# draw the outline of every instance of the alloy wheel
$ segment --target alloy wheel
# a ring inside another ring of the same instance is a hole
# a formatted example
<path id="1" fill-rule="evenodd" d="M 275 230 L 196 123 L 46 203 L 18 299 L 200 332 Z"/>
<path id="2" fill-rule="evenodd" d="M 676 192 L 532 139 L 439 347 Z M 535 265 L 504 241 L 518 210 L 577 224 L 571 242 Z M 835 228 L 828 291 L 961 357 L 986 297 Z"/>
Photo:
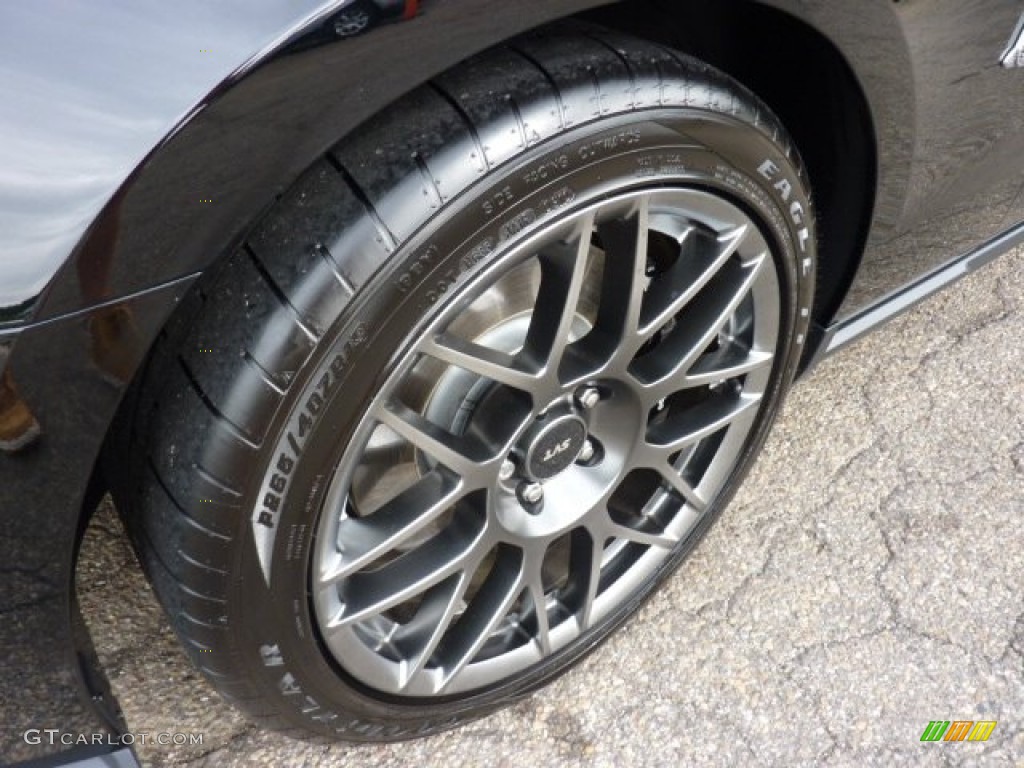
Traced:
<path id="1" fill-rule="evenodd" d="M 324 644 L 343 670 L 371 690 L 393 697 L 436 697 L 481 689 L 517 676 L 583 637 L 634 596 L 688 537 L 725 485 L 743 452 L 771 378 L 782 323 L 779 279 L 767 240 L 754 220 L 733 203 L 704 190 L 680 188 L 625 193 L 565 216 L 514 247 L 442 307 L 408 342 L 339 461 L 321 513 L 311 580 L 314 612 Z"/>

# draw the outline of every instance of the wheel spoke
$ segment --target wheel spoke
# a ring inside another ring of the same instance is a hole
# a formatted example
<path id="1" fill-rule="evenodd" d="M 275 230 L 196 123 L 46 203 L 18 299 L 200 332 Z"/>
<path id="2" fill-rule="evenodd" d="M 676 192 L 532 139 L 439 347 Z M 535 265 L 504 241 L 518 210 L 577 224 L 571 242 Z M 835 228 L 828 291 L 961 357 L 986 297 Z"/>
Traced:
<path id="1" fill-rule="evenodd" d="M 413 598 L 462 569 L 483 531 L 465 530 L 463 526 L 452 525 L 425 543 L 374 571 L 355 573 L 343 582 L 340 595 L 342 602 L 341 610 L 327 622 L 328 630 L 335 630 L 383 612 Z"/>
<path id="2" fill-rule="evenodd" d="M 652 353 L 636 360 L 629 369 L 640 381 L 647 400 L 652 404 L 680 388 L 678 381 L 692 366 L 722 330 L 749 292 L 768 259 L 765 253 L 745 263 L 729 261 L 686 308 L 685 316 Z"/>
<path id="3" fill-rule="evenodd" d="M 600 305 L 594 329 L 609 348 L 613 349 L 638 331 L 644 294 L 647 283 L 646 273 L 648 240 L 649 197 L 645 195 L 639 198 L 634 211 L 628 217 L 601 221 L 596 228 L 605 252 L 604 271 L 601 288 Z"/>
<path id="4" fill-rule="evenodd" d="M 524 588 L 523 557 L 522 551 L 509 549 L 500 552 L 488 577 L 477 592 L 453 629 L 454 636 L 442 651 L 442 672 L 438 692 L 442 692 L 477 654 L 500 623 L 507 615 Z"/>
<path id="5" fill-rule="evenodd" d="M 399 689 L 406 689 L 422 671 L 436 650 L 455 619 L 465 594 L 471 582 L 475 568 L 466 568 L 458 574 L 432 588 L 425 597 L 413 620 L 402 629 L 396 642 L 414 647 L 410 657 L 402 665 L 400 671 Z"/>
<path id="6" fill-rule="evenodd" d="M 668 485 L 698 512 L 704 512 L 707 507 L 707 503 L 687 481 L 682 477 L 677 469 L 671 465 L 665 460 L 656 461 L 653 468 L 657 470 Z"/>
<path id="7" fill-rule="evenodd" d="M 528 586 L 530 597 L 533 604 L 537 625 L 536 639 L 541 655 L 546 656 L 550 655 L 551 651 L 550 631 L 545 590 L 542 575 L 542 569 L 538 566 L 531 575 Z"/>
<path id="8" fill-rule="evenodd" d="M 680 258 L 677 264 L 665 274 L 658 277 L 651 285 L 646 295 L 638 335 L 640 343 L 647 341 L 673 317 L 679 313 L 723 267 L 746 240 L 749 230 L 748 225 L 740 225 L 718 236 L 713 254 L 702 253 L 688 254 Z"/>
<path id="9" fill-rule="evenodd" d="M 612 538 L 619 538 L 642 545 L 665 549 L 671 549 L 678 544 L 678 539 L 667 534 L 647 531 L 634 527 L 610 521 L 603 526 L 603 533 Z"/>
<path id="10" fill-rule="evenodd" d="M 591 626 L 594 605 L 600 586 L 601 570 L 605 538 L 602 531 L 592 531 L 588 529 L 577 529 L 573 534 L 571 543 L 570 566 L 572 572 L 583 579 L 578 585 L 579 597 L 575 615 L 578 629 L 581 633 Z"/>
<path id="11" fill-rule="evenodd" d="M 427 355 L 514 388 L 529 392 L 538 384 L 541 378 L 539 374 L 517 368 L 514 356 L 500 351 L 458 338 L 450 334 L 439 334 L 435 337 L 426 339 L 422 344 L 421 349 Z"/>
<path id="12" fill-rule="evenodd" d="M 594 223 L 593 213 L 582 218 L 574 239 L 568 243 L 557 243 L 544 250 L 539 256 L 541 267 L 541 282 L 524 348 L 527 357 L 536 360 L 550 378 L 556 378 L 565 350 L 569 343 L 573 322 L 576 315 L 588 262 Z"/>
<path id="13" fill-rule="evenodd" d="M 365 518 L 347 517 L 340 520 L 337 539 L 343 549 L 333 558 L 320 578 L 322 584 L 335 582 L 358 571 L 422 531 L 465 494 L 460 480 L 440 470 L 434 470 L 384 504 L 371 515 Z"/>
<path id="14" fill-rule="evenodd" d="M 494 458 L 485 453 L 479 445 L 453 435 L 429 421 L 419 414 L 399 403 L 391 403 L 377 411 L 377 417 L 380 422 L 391 429 L 417 448 L 464 478 L 468 483 L 472 477 L 479 479 L 482 464 Z"/>
<path id="15" fill-rule="evenodd" d="M 669 456 L 715 433 L 742 418 L 753 416 L 761 401 L 761 396 L 756 394 L 743 394 L 738 396 L 731 394 L 723 394 L 675 416 L 671 415 L 663 422 L 648 431 L 647 442 L 655 451 L 663 456 Z"/>
<path id="16" fill-rule="evenodd" d="M 686 388 L 709 385 L 759 371 L 771 366 L 775 356 L 768 352 L 739 349 L 736 345 L 731 345 L 725 349 L 710 355 L 700 358 L 683 379 L 681 388 Z"/>

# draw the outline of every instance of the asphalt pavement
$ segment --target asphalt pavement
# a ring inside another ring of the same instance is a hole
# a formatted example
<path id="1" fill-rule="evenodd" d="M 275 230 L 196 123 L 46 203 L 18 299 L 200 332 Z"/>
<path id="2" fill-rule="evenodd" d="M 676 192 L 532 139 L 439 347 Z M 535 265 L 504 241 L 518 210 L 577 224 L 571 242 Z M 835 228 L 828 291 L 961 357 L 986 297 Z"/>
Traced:
<path id="1" fill-rule="evenodd" d="M 132 731 L 202 733 L 202 746 L 139 746 L 143 765 L 201 768 L 351 766 L 687 766 L 1024 766 L 1024 278 L 1023 248 L 955 285 L 820 366 L 795 387 L 755 469 L 729 509 L 686 563 L 627 626 L 573 671 L 533 697 L 509 709 L 456 731 L 416 742 L 385 746 L 315 745 L 256 729 L 225 704 L 184 658 L 111 510 L 104 506 L 86 536 L 78 582 L 87 621 Z M 921 742 L 919 738 L 931 720 L 997 721 L 988 742 Z"/>

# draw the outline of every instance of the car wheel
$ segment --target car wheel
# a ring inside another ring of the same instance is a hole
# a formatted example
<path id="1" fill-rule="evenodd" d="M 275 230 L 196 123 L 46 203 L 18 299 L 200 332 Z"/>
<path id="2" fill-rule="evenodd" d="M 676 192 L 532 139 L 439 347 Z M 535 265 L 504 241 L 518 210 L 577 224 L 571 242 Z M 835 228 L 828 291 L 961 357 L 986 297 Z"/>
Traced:
<path id="1" fill-rule="evenodd" d="M 469 60 L 402 99 L 329 151 L 256 223 L 243 244 L 203 278 L 163 334 L 137 390 L 118 504 L 159 597 L 193 660 L 228 698 L 269 725 L 359 740 L 402 739 L 446 728 L 513 702 L 562 673 L 616 629 L 677 566 L 720 512 L 753 462 L 794 373 L 810 317 L 815 265 L 814 221 L 806 180 L 784 131 L 766 107 L 728 77 L 678 52 L 595 29 L 574 27 L 533 34 Z"/>
<path id="2" fill-rule="evenodd" d="M 378 14 L 377 10 L 373 3 L 362 0 L 357 0 L 335 17 L 333 23 L 335 34 L 341 38 L 353 37 L 367 31 L 373 24 Z"/>

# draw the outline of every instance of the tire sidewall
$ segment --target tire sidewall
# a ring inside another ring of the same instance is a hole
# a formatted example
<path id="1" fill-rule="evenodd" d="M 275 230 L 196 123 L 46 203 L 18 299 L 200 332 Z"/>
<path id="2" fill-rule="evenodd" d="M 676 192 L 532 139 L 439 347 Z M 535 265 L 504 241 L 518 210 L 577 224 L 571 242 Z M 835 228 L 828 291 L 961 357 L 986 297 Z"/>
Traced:
<path id="1" fill-rule="evenodd" d="M 761 446 L 798 363 L 810 316 L 816 255 L 811 205 L 801 170 L 777 139 L 737 118 L 695 109 L 669 109 L 613 117 L 566 133 L 525 153 L 518 161 L 488 176 L 427 221 L 417 234 L 399 248 L 322 339 L 311 361 L 300 371 L 259 455 L 263 483 L 244 503 L 251 512 L 244 520 L 226 614 L 248 674 L 269 696 L 282 698 L 297 725 L 354 739 L 399 739 L 422 735 L 483 714 L 532 691 L 571 666 L 626 619 L 687 554 L 733 494 Z M 408 344 L 448 301 L 483 272 L 496 268 L 516 243 L 561 217 L 623 191 L 681 186 L 701 188 L 725 197 L 753 217 L 770 243 L 779 279 L 782 308 L 779 351 L 765 402 L 735 470 L 704 519 L 638 594 L 602 624 L 520 677 L 475 694 L 444 700 L 391 700 L 367 692 L 337 665 L 321 641 L 310 598 L 310 572 L 322 504 L 333 471 L 364 414 Z"/>

